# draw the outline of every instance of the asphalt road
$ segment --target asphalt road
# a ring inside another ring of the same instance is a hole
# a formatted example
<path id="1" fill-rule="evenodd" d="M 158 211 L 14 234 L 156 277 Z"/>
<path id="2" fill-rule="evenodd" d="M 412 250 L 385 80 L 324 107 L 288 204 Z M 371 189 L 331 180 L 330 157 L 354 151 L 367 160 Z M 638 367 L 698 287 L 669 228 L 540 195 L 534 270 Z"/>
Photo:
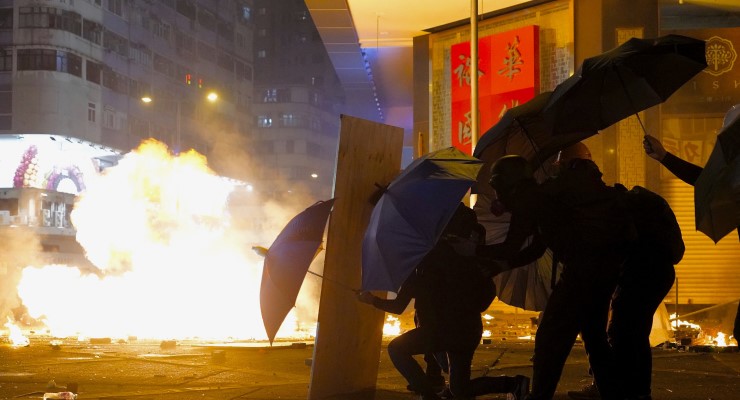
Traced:
<path id="1" fill-rule="evenodd" d="M 263 344 L 241 345 L 232 347 L 183 342 L 172 348 L 162 349 L 159 342 L 136 341 L 128 343 L 94 344 L 67 340 L 59 346 L 51 346 L 47 339 L 33 338 L 30 346 L 18 348 L 5 344 L 0 345 L 0 399 L 40 399 L 51 381 L 61 387 L 71 382 L 78 383 L 80 399 L 190 400 L 199 399 L 247 399 L 262 400 L 307 398 L 313 343 L 270 348 Z M 654 400 L 740 400 L 740 352 L 701 352 L 654 349 Z M 490 374 L 531 375 L 532 342 L 517 340 L 495 340 L 489 345 L 481 345 L 474 361 L 474 376 L 481 375 L 487 367 Z M 392 366 L 383 346 L 375 399 L 410 400 L 415 398 L 406 388 L 406 383 Z M 577 344 L 572 351 L 563 374 L 556 399 L 567 399 L 566 391 L 577 389 L 590 381 L 583 347 Z M 490 395 L 478 399 L 506 399 L 505 395 Z"/>

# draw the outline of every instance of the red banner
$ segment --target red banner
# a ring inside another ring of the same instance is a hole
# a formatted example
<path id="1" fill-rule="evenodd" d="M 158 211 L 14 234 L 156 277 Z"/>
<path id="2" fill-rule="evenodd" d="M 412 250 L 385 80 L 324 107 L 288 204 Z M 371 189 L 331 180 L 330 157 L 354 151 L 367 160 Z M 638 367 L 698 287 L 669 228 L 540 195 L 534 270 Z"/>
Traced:
<path id="1" fill-rule="evenodd" d="M 538 26 L 533 25 L 502 33 L 479 38 L 479 60 L 478 71 L 479 93 L 479 129 L 484 132 L 494 125 L 507 110 L 533 98 L 539 86 L 539 35 Z M 452 145 L 468 154 L 472 154 L 471 143 L 472 137 L 470 103 L 470 81 L 472 77 L 470 66 L 470 45 L 468 41 L 451 46 L 451 77 Z"/>

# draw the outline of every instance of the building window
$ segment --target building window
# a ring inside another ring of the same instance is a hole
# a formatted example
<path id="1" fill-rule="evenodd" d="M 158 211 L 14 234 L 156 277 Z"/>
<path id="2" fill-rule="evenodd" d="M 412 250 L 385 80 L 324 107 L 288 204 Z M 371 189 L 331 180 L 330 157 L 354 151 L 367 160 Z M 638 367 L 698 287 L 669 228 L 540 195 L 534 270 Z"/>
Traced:
<path id="1" fill-rule="evenodd" d="M 295 151 L 295 144 L 294 140 L 287 140 L 285 144 L 286 144 L 285 151 L 286 154 L 293 154 Z"/>
<path id="2" fill-rule="evenodd" d="M 13 62 L 12 57 L 12 48 L 2 48 L 0 51 L 0 71 L 12 71 Z"/>
<path id="3" fill-rule="evenodd" d="M 93 123 L 96 122 L 96 107 L 95 103 L 88 103 L 88 111 L 87 113 L 88 117 L 88 121 Z"/>
<path id="4" fill-rule="evenodd" d="M 258 116 L 258 120 L 257 123 L 258 127 L 263 128 L 267 128 L 272 127 L 272 118 L 268 116 Z"/>
<path id="5" fill-rule="evenodd" d="M 74 54 L 62 51 L 43 49 L 18 49 L 18 70 L 42 70 L 64 72 L 80 77 L 82 73 L 82 61 L 81 57 Z"/>
<path id="6" fill-rule="evenodd" d="M 260 37 L 266 37 L 267 35 L 267 29 L 263 28 L 262 28 L 257 31 L 257 36 Z"/>
<path id="7" fill-rule="evenodd" d="M 81 36 L 82 31 L 82 19 L 80 15 L 74 12 L 58 9 L 51 7 L 40 7 L 19 7 L 19 22 L 18 26 L 21 28 L 44 28 L 64 30 Z"/>
<path id="8" fill-rule="evenodd" d="M 101 79 L 102 68 L 101 64 L 95 62 L 90 60 L 86 60 L 86 80 L 92 82 L 100 85 Z"/>
<path id="9" fill-rule="evenodd" d="M 257 53 L 257 57 L 260 58 L 266 58 L 266 50 L 259 50 Z"/>
<path id="10" fill-rule="evenodd" d="M 276 103 L 277 101 L 277 89 L 271 88 L 273 89 L 266 89 L 263 94 L 263 103 Z"/>
<path id="11" fill-rule="evenodd" d="M 121 16 L 123 15 L 123 0 L 107 0 L 107 10 L 116 15 Z"/>
<path id="12" fill-rule="evenodd" d="M 106 128 L 112 129 L 116 129 L 115 122 L 115 111 L 113 108 L 109 107 L 105 107 L 103 115 L 103 126 Z"/>
<path id="13" fill-rule="evenodd" d="M 100 45 L 102 41 L 102 35 L 103 29 L 102 25 L 95 22 L 83 19 L 82 30 L 82 37 L 96 44 Z"/>
<path id="14" fill-rule="evenodd" d="M 242 6 L 242 11 L 241 16 L 244 21 L 248 21 L 251 19 L 251 15 L 252 11 L 250 7 L 246 6 Z"/>
<path id="15" fill-rule="evenodd" d="M 0 8 L 0 30 L 9 29 L 13 29 L 13 8 Z"/>

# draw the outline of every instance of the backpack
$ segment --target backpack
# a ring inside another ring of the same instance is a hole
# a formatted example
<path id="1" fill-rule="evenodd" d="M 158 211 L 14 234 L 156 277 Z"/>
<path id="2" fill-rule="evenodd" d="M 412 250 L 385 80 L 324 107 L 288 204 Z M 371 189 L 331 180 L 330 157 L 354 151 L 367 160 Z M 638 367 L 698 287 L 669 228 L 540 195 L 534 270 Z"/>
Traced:
<path id="1" fill-rule="evenodd" d="M 638 234 L 638 245 L 644 248 L 649 248 L 664 260 L 670 260 L 674 265 L 681 261 L 685 251 L 685 246 L 682 236 L 681 230 L 674 213 L 665 199 L 656 193 L 640 186 L 635 186 L 628 191 L 623 185 L 614 185 L 624 192 L 623 200 L 626 208 L 632 218 Z"/>
<path id="2" fill-rule="evenodd" d="M 591 160 L 573 160 L 581 162 L 562 172 L 558 177 L 544 182 L 541 186 L 543 195 L 547 197 L 553 207 L 550 213 L 548 226 L 540 227 L 548 241 L 548 245 L 554 252 L 558 259 L 566 263 L 585 254 L 597 254 L 606 252 L 618 254 L 623 254 L 630 242 L 636 238 L 637 234 L 630 217 L 622 202 L 622 193 L 613 187 L 607 186 L 601 179 L 601 173 Z"/>

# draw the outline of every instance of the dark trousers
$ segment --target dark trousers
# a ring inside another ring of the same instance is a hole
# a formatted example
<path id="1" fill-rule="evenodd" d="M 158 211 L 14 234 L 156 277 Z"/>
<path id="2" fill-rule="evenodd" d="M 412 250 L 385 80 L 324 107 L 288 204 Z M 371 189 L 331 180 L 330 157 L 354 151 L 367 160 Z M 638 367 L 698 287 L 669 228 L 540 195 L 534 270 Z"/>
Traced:
<path id="1" fill-rule="evenodd" d="M 611 297 L 616 286 L 618 267 L 613 261 L 596 258 L 591 262 L 572 263 L 566 266 L 549 299 L 536 334 L 533 366 L 532 391 L 529 398 L 533 400 L 550 400 L 555 393 L 564 365 L 578 334 L 580 333 L 593 371 L 596 384 L 605 400 L 619 397 L 619 392 L 613 354 L 607 339 L 606 331 Z"/>
<path id="2" fill-rule="evenodd" d="M 652 356 L 649 338 L 655 312 L 673 285 L 675 277 L 675 268 L 670 262 L 652 261 L 644 257 L 636 257 L 625 262 L 625 268 L 613 297 L 611 318 L 608 329 L 609 342 L 612 346 L 618 371 L 621 375 L 624 393 L 628 398 L 651 395 Z"/>
<path id="3" fill-rule="evenodd" d="M 461 346 L 457 343 L 455 351 L 450 351 L 444 343 L 434 339 L 431 332 L 427 332 L 422 326 L 409 331 L 393 339 L 388 346 L 388 354 L 395 367 L 415 391 L 421 394 L 430 394 L 435 392 L 425 372 L 413 356 L 425 354 L 431 352 L 437 354 L 441 352 L 446 352 L 449 366 L 449 380 L 450 390 L 455 394 L 464 393 L 470 379 L 471 367 L 473 355 L 480 339 L 480 333 L 476 341 L 470 340 L 469 346 Z"/>

